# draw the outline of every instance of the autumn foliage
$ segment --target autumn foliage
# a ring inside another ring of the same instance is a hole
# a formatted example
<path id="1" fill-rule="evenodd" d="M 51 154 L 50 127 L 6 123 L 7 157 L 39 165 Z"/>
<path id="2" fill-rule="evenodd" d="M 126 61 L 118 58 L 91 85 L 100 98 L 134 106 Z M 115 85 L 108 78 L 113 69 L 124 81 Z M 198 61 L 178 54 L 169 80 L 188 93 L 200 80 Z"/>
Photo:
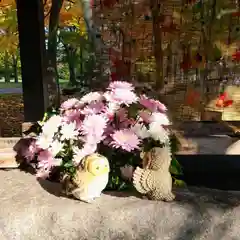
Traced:
<path id="1" fill-rule="evenodd" d="M 0 32 L 1 30 L 0 39 L 0 50 L 2 49 L 11 51 L 15 51 L 18 46 L 18 40 L 17 21 L 17 17 L 16 13 L 17 13 L 15 0 L 0 0 Z M 80 4 L 78 0 L 72 1 L 64 0 L 63 6 L 60 13 L 59 20 L 59 24 L 61 27 L 68 26 L 75 26 L 85 32 L 85 25 L 83 19 L 83 15 L 82 10 Z M 51 9 L 51 0 L 43 0 L 45 20 L 45 25 L 48 26 L 50 13 Z"/>

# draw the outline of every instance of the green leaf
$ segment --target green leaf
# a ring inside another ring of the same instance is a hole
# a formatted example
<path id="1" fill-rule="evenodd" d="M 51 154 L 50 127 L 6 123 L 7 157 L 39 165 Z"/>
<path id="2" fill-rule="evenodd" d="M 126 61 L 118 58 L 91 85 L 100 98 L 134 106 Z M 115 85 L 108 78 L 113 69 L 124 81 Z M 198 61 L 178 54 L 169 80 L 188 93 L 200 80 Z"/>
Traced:
<path id="1" fill-rule="evenodd" d="M 78 47 L 85 44 L 83 43 L 86 43 L 86 39 L 77 32 L 73 32 L 61 30 L 59 35 L 62 39 L 65 44 L 69 44 L 74 47 Z"/>
<path id="2" fill-rule="evenodd" d="M 63 166 L 66 168 L 70 168 L 73 167 L 72 163 L 66 162 L 66 164 L 65 162 Z"/>
<path id="3" fill-rule="evenodd" d="M 135 118 L 137 111 L 138 113 L 139 107 L 137 104 L 131 104 L 129 108 L 128 106 L 128 116 L 131 118 Z"/>
<path id="4" fill-rule="evenodd" d="M 170 172 L 175 175 L 183 175 L 182 167 L 175 157 L 174 156 L 171 162 L 170 171 Z"/>
<path id="5" fill-rule="evenodd" d="M 186 183 L 182 180 L 175 179 L 173 185 L 179 187 L 186 187 Z"/>

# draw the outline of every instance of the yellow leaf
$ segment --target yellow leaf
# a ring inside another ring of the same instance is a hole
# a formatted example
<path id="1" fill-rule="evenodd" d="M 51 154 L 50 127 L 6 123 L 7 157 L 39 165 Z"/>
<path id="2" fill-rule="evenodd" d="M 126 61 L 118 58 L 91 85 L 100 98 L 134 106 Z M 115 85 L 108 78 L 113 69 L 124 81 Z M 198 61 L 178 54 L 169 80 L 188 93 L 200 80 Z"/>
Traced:
<path id="1" fill-rule="evenodd" d="M 221 51 L 223 56 L 227 57 L 231 56 L 236 52 L 237 48 L 238 48 L 237 43 L 233 43 L 229 45 L 226 44 L 220 41 L 216 41 L 215 44 L 220 50 Z"/>

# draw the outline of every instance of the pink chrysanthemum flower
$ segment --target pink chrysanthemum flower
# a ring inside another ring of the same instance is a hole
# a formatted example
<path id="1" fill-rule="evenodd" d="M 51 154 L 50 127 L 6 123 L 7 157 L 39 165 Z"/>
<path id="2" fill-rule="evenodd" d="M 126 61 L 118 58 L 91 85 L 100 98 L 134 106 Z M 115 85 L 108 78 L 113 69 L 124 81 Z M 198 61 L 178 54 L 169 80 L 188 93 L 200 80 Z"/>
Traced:
<path id="1" fill-rule="evenodd" d="M 36 143 L 36 139 L 34 138 L 23 138 L 17 143 L 15 147 L 14 146 L 16 153 L 17 151 L 18 156 L 23 157 L 29 162 L 33 160 L 35 156 L 40 149 L 37 147 Z"/>
<path id="2" fill-rule="evenodd" d="M 134 88 L 132 84 L 128 82 L 122 81 L 114 81 L 110 83 L 108 88 L 109 90 L 122 89 L 130 91 L 134 90 Z"/>
<path id="3" fill-rule="evenodd" d="M 142 121 L 146 123 L 150 123 L 151 114 L 147 111 L 139 111 L 139 113 L 138 114 Z"/>
<path id="4" fill-rule="evenodd" d="M 111 141 L 112 140 L 111 135 L 114 133 L 115 129 L 113 126 L 109 125 L 108 124 L 104 132 L 103 143 L 106 145 L 108 145 Z"/>
<path id="5" fill-rule="evenodd" d="M 87 115 L 94 114 L 98 114 L 105 111 L 106 107 L 103 102 L 92 102 L 86 106 L 82 111 L 82 114 Z"/>
<path id="6" fill-rule="evenodd" d="M 24 156 L 27 160 L 28 161 L 32 161 L 34 159 L 35 155 L 38 151 L 39 149 L 36 143 L 36 141 L 37 140 L 33 139 L 30 144 L 26 150 L 24 154 Z"/>
<path id="7" fill-rule="evenodd" d="M 143 106 L 149 110 L 153 112 L 157 111 L 164 112 L 167 110 L 166 106 L 159 101 L 157 100 L 147 98 L 145 95 L 142 95 L 139 100 L 139 103 Z"/>
<path id="8" fill-rule="evenodd" d="M 132 131 L 128 129 L 125 129 L 121 130 L 116 130 L 111 136 L 113 140 L 111 141 L 110 146 L 114 147 L 115 148 L 121 148 L 126 151 L 130 152 L 134 150 L 135 149 L 139 149 L 140 140 L 136 134 Z"/>
<path id="9" fill-rule="evenodd" d="M 39 169 L 37 173 L 37 177 L 44 178 L 48 177 L 48 176 L 50 172 L 52 167 L 60 165 L 62 160 L 60 159 L 54 158 L 51 152 L 47 150 L 42 150 L 38 155 L 38 167 Z"/>
<path id="10" fill-rule="evenodd" d="M 60 107 L 61 110 L 66 110 L 76 108 L 78 109 L 82 107 L 82 103 L 77 99 L 76 98 L 73 98 L 69 99 L 62 103 Z"/>
<path id="11" fill-rule="evenodd" d="M 116 114 L 117 120 L 118 128 L 127 128 L 132 124 L 133 124 L 134 119 L 133 121 L 133 119 L 129 119 L 128 116 L 127 110 L 124 108 L 120 108 Z"/>
<path id="12" fill-rule="evenodd" d="M 87 135 L 89 139 L 95 139 L 96 142 L 98 142 L 102 140 L 102 137 L 105 129 L 107 125 L 107 120 L 104 116 L 95 114 L 91 115 L 86 116 L 82 124 L 81 131 L 81 132 L 83 135 Z"/>
<path id="13" fill-rule="evenodd" d="M 46 178 L 50 172 L 51 169 L 54 165 L 54 160 L 53 156 L 50 151 L 46 150 L 42 150 L 38 155 L 38 166 L 39 170 L 37 174 L 37 177 L 42 178 Z"/>
<path id="14" fill-rule="evenodd" d="M 137 96 L 134 92 L 124 89 L 112 89 L 114 90 L 105 93 L 104 96 L 105 97 L 107 101 L 114 102 L 115 102 L 120 105 L 121 104 L 129 105 L 138 101 L 138 97 Z"/>
<path id="15" fill-rule="evenodd" d="M 80 100 L 80 102 L 85 103 L 90 103 L 94 101 L 101 101 L 103 98 L 102 94 L 98 92 L 91 92 L 83 96 Z"/>
<path id="16" fill-rule="evenodd" d="M 79 129 L 81 125 L 82 121 L 81 120 L 81 111 L 78 109 L 73 109 L 65 111 L 64 115 L 63 113 L 63 118 L 65 122 L 69 124 L 70 123 L 75 122 L 77 130 L 78 129 Z"/>
<path id="17" fill-rule="evenodd" d="M 124 121 L 128 118 L 128 114 L 126 109 L 125 108 L 121 108 L 117 111 L 116 115 L 118 119 L 120 122 Z"/>
<path id="18" fill-rule="evenodd" d="M 112 121 L 114 118 L 115 113 L 118 112 L 119 108 L 120 110 L 120 105 L 115 102 L 108 102 L 103 112 L 103 113 L 109 121 Z"/>

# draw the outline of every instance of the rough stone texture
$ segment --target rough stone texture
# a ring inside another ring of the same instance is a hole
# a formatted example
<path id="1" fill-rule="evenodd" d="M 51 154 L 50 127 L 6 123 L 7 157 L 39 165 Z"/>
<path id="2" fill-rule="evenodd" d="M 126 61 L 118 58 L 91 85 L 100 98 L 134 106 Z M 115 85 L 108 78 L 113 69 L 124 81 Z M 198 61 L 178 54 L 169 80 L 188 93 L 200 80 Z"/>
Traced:
<path id="1" fill-rule="evenodd" d="M 33 240 L 64 240 L 69 239 L 73 240 L 90 239 L 122 239 L 126 240 L 130 239 L 185 240 L 198 240 L 205 239 L 218 240 L 239 239 L 240 233 L 240 205 L 240 192 L 222 192 L 214 190 L 201 189 L 181 190 L 176 191 L 177 196 L 177 200 L 171 203 L 158 202 L 140 199 L 136 196 L 130 196 L 119 192 L 117 196 L 112 193 L 105 194 L 92 205 L 73 200 L 60 196 L 60 184 L 45 182 L 38 183 L 34 177 L 18 170 L 0 171 L 0 200 L 1 204 L 0 211 L 0 239 Z"/>
<path id="2" fill-rule="evenodd" d="M 228 147 L 226 151 L 226 154 L 233 155 L 240 155 L 240 140 L 237 141 Z"/>

